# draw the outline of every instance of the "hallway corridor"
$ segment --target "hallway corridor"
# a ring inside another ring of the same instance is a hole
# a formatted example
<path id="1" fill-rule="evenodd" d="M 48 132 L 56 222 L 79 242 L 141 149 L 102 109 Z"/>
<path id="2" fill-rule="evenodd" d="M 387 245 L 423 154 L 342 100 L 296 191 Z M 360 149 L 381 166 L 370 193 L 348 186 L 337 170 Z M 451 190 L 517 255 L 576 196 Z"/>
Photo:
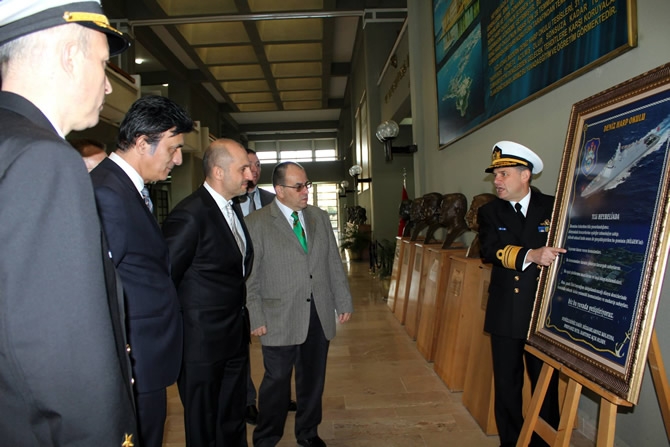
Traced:
<path id="1" fill-rule="evenodd" d="M 364 262 L 344 264 L 348 272 L 354 303 L 354 311 L 351 321 L 338 327 L 338 333 L 330 346 L 324 404 L 324 417 L 318 433 L 330 447 L 498 447 L 498 436 L 486 436 L 461 403 L 461 393 L 451 393 L 418 351 L 410 338 L 382 300 L 378 281 L 368 273 L 368 264 Z M 184 447 L 183 412 L 175 385 L 168 390 L 168 418 L 164 443 L 165 447 Z M 252 373 L 256 386 L 260 384 L 263 371 L 260 343 L 254 339 L 251 347 Z M 293 431 L 294 413 L 289 413 L 285 433 L 279 447 L 296 447 Z M 253 426 L 247 425 L 250 446 Z"/>

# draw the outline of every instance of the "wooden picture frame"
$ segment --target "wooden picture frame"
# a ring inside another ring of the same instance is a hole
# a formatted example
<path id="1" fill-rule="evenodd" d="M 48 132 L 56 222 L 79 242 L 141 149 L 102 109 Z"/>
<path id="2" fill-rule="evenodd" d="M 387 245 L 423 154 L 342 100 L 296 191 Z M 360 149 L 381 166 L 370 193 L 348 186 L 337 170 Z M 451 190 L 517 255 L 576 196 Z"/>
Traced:
<path id="1" fill-rule="evenodd" d="M 560 171 L 548 245 L 567 248 L 568 252 L 542 273 L 539 280 L 538 295 L 529 332 L 528 343 L 631 403 L 637 403 L 667 260 L 670 234 L 668 227 L 670 175 L 670 64 L 666 64 L 573 105 Z"/>

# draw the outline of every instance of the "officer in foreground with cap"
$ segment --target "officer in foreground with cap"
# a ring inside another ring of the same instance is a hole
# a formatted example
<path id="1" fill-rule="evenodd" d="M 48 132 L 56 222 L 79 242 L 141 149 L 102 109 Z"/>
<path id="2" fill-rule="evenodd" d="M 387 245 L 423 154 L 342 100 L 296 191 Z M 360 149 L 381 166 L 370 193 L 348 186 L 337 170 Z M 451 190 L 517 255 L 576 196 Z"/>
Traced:
<path id="1" fill-rule="evenodd" d="M 485 262 L 493 264 L 490 283 L 484 330 L 491 335 L 495 396 L 495 416 L 502 447 L 515 446 L 523 424 L 522 407 L 522 391 L 524 379 L 524 356 L 533 390 L 537 381 L 542 365 L 541 361 L 524 350 L 537 288 L 540 266 L 549 266 L 565 249 L 545 246 L 555 197 L 546 195 L 530 187 L 532 174 L 539 174 L 543 168 L 542 160 L 532 151 L 523 145 L 509 141 L 501 141 L 494 145 L 491 164 L 484 172 L 493 173 L 495 191 L 498 198 L 480 207 L 478 217 L 481 254 Z M 558 376 L 554 374 L 540 414 L 545 421 L 557 429 L 559 420 L 558 395 Z M 548 445 L 534 434 L 530 446 Z"/>
<path id="2" fill-rule="evenodd" d="M 4 0 L 0 2 L 0 60 L 2 79 L 0 106 L 0 308 L 0 444 L 8 446 L 137 446 L 130 373 L 126 351 L 122 294 L 118 295 L 115 271 L 104 248 L 91 182 L 81 157 L 63 138 L 71 131 L 96 126 L 105 95 L 112 91 L 104 70 L 110 54 L 119 53 L 129 45 L 121 33 L 110 27 L 98 1 L 72 3 L 56 0 Z"/>

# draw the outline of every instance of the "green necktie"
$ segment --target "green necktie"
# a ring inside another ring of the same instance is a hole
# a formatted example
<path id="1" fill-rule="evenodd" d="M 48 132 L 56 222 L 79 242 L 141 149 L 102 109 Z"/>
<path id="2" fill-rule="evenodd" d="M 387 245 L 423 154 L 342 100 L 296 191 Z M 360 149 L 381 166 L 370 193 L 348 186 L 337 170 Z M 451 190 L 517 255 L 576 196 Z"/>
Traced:
<path id="1" fill-rule="evenodd" d="M 291 215 L 294 219 L 293 224 L 293 230 L 302 246 L 306 254 L 308 250 L 306 238 L 304 230 L 300 222 L 298 214 L 295 210 Z"/>

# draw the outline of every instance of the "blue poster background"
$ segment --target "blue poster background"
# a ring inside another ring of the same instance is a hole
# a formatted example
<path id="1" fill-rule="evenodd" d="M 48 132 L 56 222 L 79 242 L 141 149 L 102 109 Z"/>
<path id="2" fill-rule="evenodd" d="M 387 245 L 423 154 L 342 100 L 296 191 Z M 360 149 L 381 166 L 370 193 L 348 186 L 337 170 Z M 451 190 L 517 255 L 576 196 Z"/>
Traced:
<path id="1" fill-rule="evenodd" d="M 442 146 L 459 138 L 544 89 L 557 85 L 562 80 L 596 61 L 603 61 L 616 50 L 628 46 L 628 0 L 514 0 L 433 0 L 433 19 L 438 100 L 439 138 Z M 496 60 L 489 60 L 492 54 Z"/>
<path id="2" fill-rule="evenodd" d="M 621 107 L 586 121 L 580 143 L 572 184 L 568 199 L 569 214 L 564 239 L 556 244 L 567 249 L 568 253 L 561 256 L 556 279 L 556 288 L 550 300 L 544 328 L 568 342 L 573 343 L 622 368 L 627 363 L 634 318 L 638 310 L 645 265 L 655 229 L 655 220 L 663 205 L 659 203 L 663 178 L 668 168 L 670 137 L 670 99 L 655 95 Z"/>

